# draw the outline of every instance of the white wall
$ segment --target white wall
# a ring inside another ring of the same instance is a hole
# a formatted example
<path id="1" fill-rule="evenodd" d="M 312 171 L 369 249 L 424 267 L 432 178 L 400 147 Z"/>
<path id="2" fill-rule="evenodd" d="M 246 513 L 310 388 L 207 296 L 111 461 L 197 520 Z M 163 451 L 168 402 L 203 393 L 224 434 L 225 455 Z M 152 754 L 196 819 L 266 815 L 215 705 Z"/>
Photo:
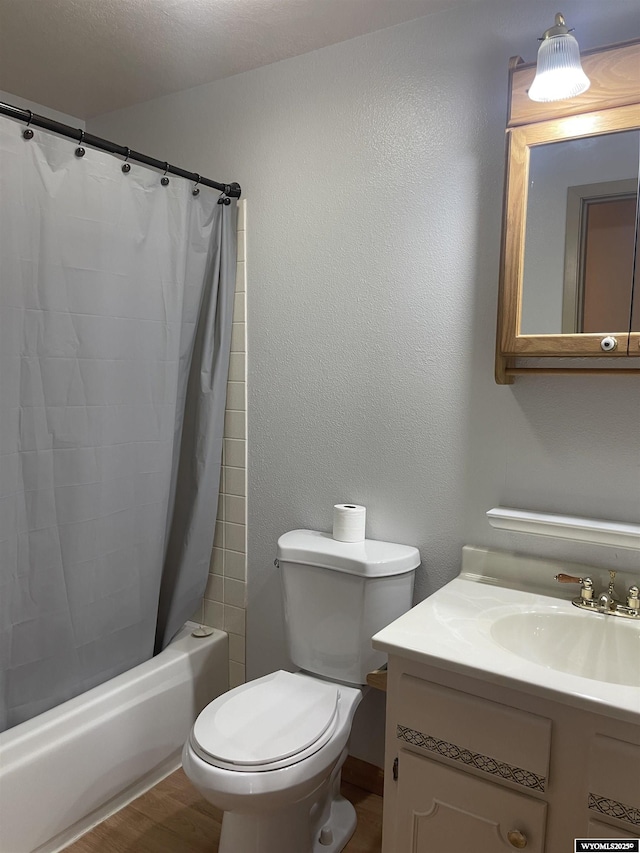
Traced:
<path id="1" fill-rule="evenodd" d="M 70 125 L 75 128 L 85 129 L 85 121 L 76 117 L 61 112 L 44 105 L 39 104 L 16 95 L 0 90 L 0 101 L 19 108 L 28 110 L 59 122 Z"/>
<path id="2" fill-rule="evenodd" d="M 89 130 L 222 181 L 239 180 L 249 204 L 249 374 L 248 677 L 286 664 L 279 582 L 273 563 L 278 535 L 295 527 L 330 529 L 332 504 L 348 500 L 368 506 L 368 536 L 417 545 L 423 556 L 415 597 L 423 598 L 457 574 L 463 542 L 617 566 L 638 563 L 632 555 L 499 533 L 486 524 L 485 510 L 500 505 L 633 520 L 640 516 L 640 393 L 633 377 L 528 377 L 507 388 L 494 385 L 493 369 L 502 194 L 508 57 L 516 53 L 533 60 L 539 35 L 554 21 L 555 1 L 490 0 L 457 8 L 88 122 Z M 584 48 L 640 35 L 636 0 L 619 0 L 612 4 L 566 0 L 562 9 Z M 374 761 L 380 753 L 381 728 L 361 724 L 355 727 L 355 753 Z M 381 701 L 368 700 L 370 719 L 380 714 Z"/>

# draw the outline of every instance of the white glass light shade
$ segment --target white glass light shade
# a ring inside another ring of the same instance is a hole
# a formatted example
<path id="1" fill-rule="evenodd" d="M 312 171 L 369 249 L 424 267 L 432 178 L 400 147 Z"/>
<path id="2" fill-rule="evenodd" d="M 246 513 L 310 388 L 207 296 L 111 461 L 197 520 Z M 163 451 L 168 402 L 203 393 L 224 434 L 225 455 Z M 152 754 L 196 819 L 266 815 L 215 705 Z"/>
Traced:
<path id="1" fill-rule="evenodd" d="M 586 91 L 590 85 L 590 81 L 582 69 L 578 42 L 569 32 L 544 38 L 539 48 L 536 75 L 528 94 L 531 100 L 543 102 L 547 102 L 572 98 Z"/>

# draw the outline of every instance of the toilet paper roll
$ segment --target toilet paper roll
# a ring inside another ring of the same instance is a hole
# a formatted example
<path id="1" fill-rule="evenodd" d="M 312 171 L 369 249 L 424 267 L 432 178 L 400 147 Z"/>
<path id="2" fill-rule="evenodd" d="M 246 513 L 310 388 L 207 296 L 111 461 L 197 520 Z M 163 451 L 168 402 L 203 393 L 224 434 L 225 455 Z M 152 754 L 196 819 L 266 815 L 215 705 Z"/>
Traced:
<path id="1" fill-rule="evenodd" d="M 365 540 L 366 507 L 352 504 L 336 504 L 333 509 L 333 539 L 345 542 L 359 542 Z"/>

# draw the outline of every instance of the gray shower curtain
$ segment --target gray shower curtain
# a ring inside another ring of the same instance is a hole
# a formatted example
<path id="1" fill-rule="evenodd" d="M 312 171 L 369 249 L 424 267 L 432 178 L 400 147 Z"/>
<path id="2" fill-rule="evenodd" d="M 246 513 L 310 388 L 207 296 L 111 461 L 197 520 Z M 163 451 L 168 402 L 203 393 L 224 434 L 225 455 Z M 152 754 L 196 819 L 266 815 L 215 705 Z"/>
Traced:
<path id="1" fill-rule="evenodd" d="M 184 621 L 192 615 L 205 589 L 213 536 L 219 478 L 236 264 L 236 203 L 218 205 L 216 192 L 204 189 L 194 198 L 188 182 L 174 177 L 163 187 L 158 173 L 138 165 L 125 175 L 115 157 L 88 148 L 85 158 L 74 157 L 75 143 L 38 129 L 33 140 L 24 140 L 18 123 L 0 117 L 0 730 L 15 725 L 140 663 L 165 646 Z"/>

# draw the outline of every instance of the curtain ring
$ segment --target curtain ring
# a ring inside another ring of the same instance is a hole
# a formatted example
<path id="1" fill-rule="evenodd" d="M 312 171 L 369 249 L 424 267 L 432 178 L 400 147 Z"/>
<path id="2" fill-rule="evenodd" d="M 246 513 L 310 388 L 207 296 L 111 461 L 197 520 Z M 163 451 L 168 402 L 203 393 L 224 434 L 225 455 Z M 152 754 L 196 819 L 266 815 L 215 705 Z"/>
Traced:
<path id="1" fill-rule="evenodd" d="M 199 190 L 198 185 L 200 183 L 201 177 L 200 175 L 196 173 L 196 175 L 197 179 L 192 191 L 192 195 L 194 196 L 198 196 L 200 192 L 200 188 Z"/>
<path id="2" fill-rule="evenodd" d="M 81 158 L 85 156 L 86 152 L 85 148 L 82 145 L 85 133 L 83 129 L 79 129 L 80 136 L 79 141 L 80 145 L 76 148 L 75 153 L 76 157 Z"/>
<path id="3" fill-rule="evenodd" d="M 130 155 L 130 148 L 126 147 L 126 156 L 125 161 L 122 166 L 122 172 L 126 174 L 130 172 L 131 168 L 131 166 L 128 162 Z"/>
<path id="4" fill-rule="evenodd" d="M 30 127 L 33 118 L 33 114 L 31 110 L 26 110 L 29 114 L 29 119 L 26 127 L 22 134 L 25 140 L 31 140 L 34 135 L 34 131 Z"/>
<path id="5" fill-rule="evenodd" d="M 169 164 L 165 160 L 165 171 L 163 176 L 161 179 L 161 185 L 163 186 L 167 186 L 170 182 L 168 176 L 167 178 L 167 173 L 169 168 Z"/>

